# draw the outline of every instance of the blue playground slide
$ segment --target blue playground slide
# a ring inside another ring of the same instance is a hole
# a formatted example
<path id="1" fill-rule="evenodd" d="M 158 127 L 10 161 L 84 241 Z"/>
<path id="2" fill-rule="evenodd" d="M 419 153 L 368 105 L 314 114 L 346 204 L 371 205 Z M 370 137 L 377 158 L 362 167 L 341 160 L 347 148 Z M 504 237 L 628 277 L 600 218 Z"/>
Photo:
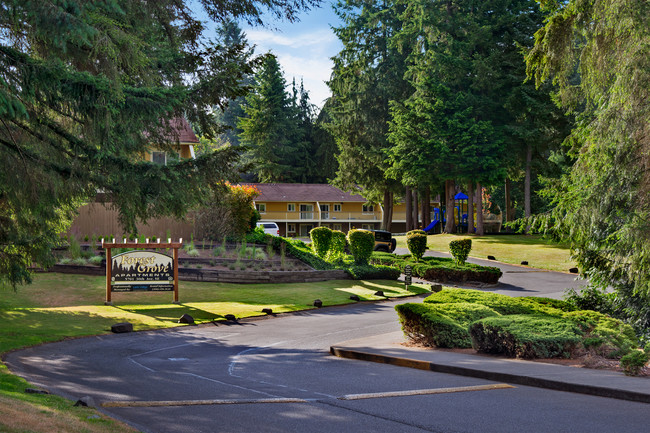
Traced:
<path id="1" fill-rule="evenodd" d="M 424 229 L 425 232 L 428 232 L 434 228 L 434 227 L 441 221 L 437 219 L 433 221 L 425 228 Z"/>

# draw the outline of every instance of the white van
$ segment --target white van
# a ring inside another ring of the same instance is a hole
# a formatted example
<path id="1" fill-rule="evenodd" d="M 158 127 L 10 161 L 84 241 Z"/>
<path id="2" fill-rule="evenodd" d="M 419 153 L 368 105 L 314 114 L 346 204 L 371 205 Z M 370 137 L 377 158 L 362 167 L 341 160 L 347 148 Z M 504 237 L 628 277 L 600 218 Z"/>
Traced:
<path id="1" fill-rule="evenodd" d="M 280 233 L 278 225 L 274 222 L 257 222 L 257 227 L 262 227 L 265 233 L 270 234 L 276 236 L 280 236 Z"/>

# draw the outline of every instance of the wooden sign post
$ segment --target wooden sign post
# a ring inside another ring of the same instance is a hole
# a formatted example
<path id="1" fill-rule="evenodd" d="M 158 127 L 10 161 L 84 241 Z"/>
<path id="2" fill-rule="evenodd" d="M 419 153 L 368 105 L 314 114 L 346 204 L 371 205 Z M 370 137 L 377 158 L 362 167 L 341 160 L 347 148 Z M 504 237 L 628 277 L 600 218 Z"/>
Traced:
<path id="1" fill-rule="evenodd" d="M 179 303 L 178 282 L 178 249 L 182 247 L 182 239 L 177 242 L 171 242 L 170 238 L 167 243 L 151 242 L 147 239 L 145 243 L 127 242 L 125 238 L 123 243 L 115 242 L 107 243 L 102 240 L 102 247 L 106 249 L 106 294 L 105 305 L 112 305 L 111 295 L 113 291 L 119 292 L 138 291 L 173 291 L 173 303 Z M 112 248 L 133 248 L 138 250 L 112 256 Z M 163 249 L 173 249 L 173 257 L 156 252 L 146 250 Z"/>

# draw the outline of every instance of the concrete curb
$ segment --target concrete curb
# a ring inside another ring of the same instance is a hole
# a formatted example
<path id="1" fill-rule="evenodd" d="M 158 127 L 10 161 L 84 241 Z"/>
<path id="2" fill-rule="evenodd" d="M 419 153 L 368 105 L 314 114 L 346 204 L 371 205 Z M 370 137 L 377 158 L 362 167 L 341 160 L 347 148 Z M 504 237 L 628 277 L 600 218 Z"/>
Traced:
<path id="1" fill-rule="evenodd" d="M 457 366 L 440 364 L 433 362 L 377 354 L 348 349 L 342 347 L 330 346 L 330 353 L 335 356 L 343 358 L 373 362 L 436 372 L 477 378 L 494 381 L 548 389 L 559 391 L 570 392 L 650 404 L 650 394 L 620 389 L 589 385 L 572 383 L 529 376 L 487 371 Z"/>

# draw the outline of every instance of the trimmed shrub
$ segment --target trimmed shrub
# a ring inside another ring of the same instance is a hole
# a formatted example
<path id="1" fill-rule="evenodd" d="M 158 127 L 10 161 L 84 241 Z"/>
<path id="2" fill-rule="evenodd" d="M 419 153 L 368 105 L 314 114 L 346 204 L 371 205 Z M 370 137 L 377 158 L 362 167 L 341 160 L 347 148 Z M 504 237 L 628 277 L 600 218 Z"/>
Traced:
<path id="1" fill-rule="evenodd" d="M 610 358 L 617 358 L 626 354 L 637 347 L 637 338 L 633 328 L 620 320 L 612 318 L 601 313 L 589 310 L 580 310 L 571 312 L 565 313 L 563 317 L 572 321 L 578 325 L 585 334 L 585 348 L 596 352 L 596 354 Z"/>
<path id="2" fill-rule="evenodd" d="M 649 360 L 649 355 L 641 350 L 634 350 L 629 353 L 621 358 L 620 365 L 623 370 L 624 374 L 630 376 L 638 376 Z"/>
<path id="3" fill-rule="evenodd" d="M 390 264 L 398 267 L 403 271 L 405 266 L 408 265 L 412 266 L 413 275 L 431 281 L 435 281 L 444 283 L 448 281 L 456 281 L 460 282 L 469 281 L 476 281 L 493 284 L 497 283 L 502 273 L 499 268 L 482 266 L 469 263 L 459 265 L 449 258 L 423 257 L 418 263 L 409 255 L 402 256 L 386 253 L 374 252 L 371 257 L 372 264 Z"/>
<path id="4" fill-rule="evenodd" d="M 540 358 L 569 357 L 571 353 L 581 341 L 582 333 L 580 329 L 574 322 L 558 317 L 527 315 L 508 315 L 510 316 L 490 317 L 479 320 L 471 324 L 469 328 L 473 348 L 479 352 L 497 354 L 525 359 Z"/>
<path id="5" fill-rule="evenodd" d="M 427 235 L 415 232 L 412 231 L 407 234 L 407 238 L 406 240 L 407 246 L 412 256 L 415 258 L 416 262 L 419 262 L 426 250 L 427 242 Z M 422 230 L 417 230 L 419 232 Z"/>
<path id="6" fill-rule="evenodd" d="M 447 304 L 433 304 L 408 303 L 395 306 L 405 336 L 414 342 L 431 347 L 458 348 L 471 348 L 471 339 L 467 328 L 471 322 L 487 317 L 498 316 L 497 312 L 483 305 L 465 303 Z"/>
<path id="7" fill-rule="evenodd" d="M 332 236 L 332 231 L 327 227 L 321 226 L 312 229 L 309 234 L 312 242 L 312 247 L 315 253 L 321 258 L 325 258 L 330 248 Z"/>
<path id="8" fill-rule="evenodd" d="M 353 229 L 348 232 L 347 239 L 350 246 L 350 251 L 354 258 L 356 264 L 367 264 L 373 251 L 375 242 L 374 235 L 371 231 L 365 230 Z"/>
<path id="9" fill-rule="evenodd" d="M 449 243 L 449 248 L 450 252 L 454 259 L 457 264 L 464 264 L 471 250 L 471 239 L 463 239 L 459 240 L 454 240 Z"/>
<path id="10" fill-rule="evenodd" d="M 452 289 L 446 288 L 439 292 L 433 294 L 424 299 L 423 303 L 436 303 L 440 304 L 451 303 L 471 303 L 485 305 L 503 315 L 522 314 L 542 314 L 560 317 L 567 311 L 572 311 L 573 307 L 565 302 L 556 300 L 551 303 L 547 298 L 536 298 L 532 297 L 520 298 L 515 298 L 499 294 L 468 289 Z"/>
<path id="11" fill-rule="evenodd" d="M 388 266 L 377 265 L 373 266 L 373 265 L 352 264 L 346 271 L 356 280 L 369 280 L 373 279 L 396 280 L 401 274 L 400 270 L 396 268 Z"/>
<path id="12" fill-rule="evenodd" d="M 332 234 L 330 244 L 330 248 L 327 257 L 328 260 L 336 260 L 341 257 L 345 254 L 345 248 L 347 244 L 346 237 L 345 233 L 338 230 L 332 230 Z"/>
<path id="13" fill-rule="evenodd" d="M 416 230 L 412 230 L 406 233 L 407 238 L 408 236 L 416 234 L 427 235 L 427 234 L 424 230 L 418 229 L 414 229 Z"/>

